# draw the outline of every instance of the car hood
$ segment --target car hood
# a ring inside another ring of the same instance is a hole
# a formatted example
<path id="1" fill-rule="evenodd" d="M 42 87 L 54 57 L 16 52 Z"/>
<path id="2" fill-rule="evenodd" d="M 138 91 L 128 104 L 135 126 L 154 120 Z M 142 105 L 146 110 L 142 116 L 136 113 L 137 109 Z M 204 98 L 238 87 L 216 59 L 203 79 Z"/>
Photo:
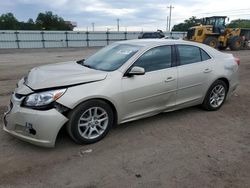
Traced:
<path id="1" fill-rule="evenodd" d="M 107 75 L 107 72 L 97 70 L 88 68 L 79 64 L 74 61 L 70 61 L 72 62 L 68 62 L 52 64 L 38 67 L 32 69 L 25 80 L 25 84 L 29 87 L 34 90 L 49 88 L 61 87 L 64 86 L 69 86 L 77 84 L 82 84 L 90 82 L 99 81 L 105 79 Z"/>

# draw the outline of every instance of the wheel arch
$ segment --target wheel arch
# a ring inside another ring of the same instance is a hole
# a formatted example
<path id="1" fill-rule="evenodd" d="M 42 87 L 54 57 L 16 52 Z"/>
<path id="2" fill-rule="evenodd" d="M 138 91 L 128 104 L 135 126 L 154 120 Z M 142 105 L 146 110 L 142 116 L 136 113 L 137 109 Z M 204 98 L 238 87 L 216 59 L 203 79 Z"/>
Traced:
<path id="1" fill-rule="evenodd" d="M 219 77 L 215 79 L 211 82 L 209 86 L 205 91 L 204 97 L 203 97 L 202 101 L 204 101 L 205 97 L 207 94 L 207 93 L 212 85 L 215 81 L 220 80 L 224 82 L 225 82 L 225 83 L 227 87 L 227 92 L 229 89 L 230 85 L 229 81 L 226 77 L 222 76 L 223 77 Z"/>
<path id="2" fill-rule="evenodd" d="M 215 110 L 216 110 L 220 108 L 226 99 L 227 93 L 229 89 L 230 85 L 229 80 L 225 77 L 220 77 L 216 79 L 211 83 L 206 91 L 205 95 L 204 96 L 203 101 L 201 105 L 205 110 L 210 110 L 208 111 Z M 225 83 L 226 87 L 227 87 L 226 90 L 226 95 L 224 99 L 223 98 L 223 102 L 219 107 L 217 106 L 218 107 L 213 107 L 213 108 L 210 106 L 208 106 L 208 96 L 211 94 L 209 93 L 210 89 L 214 89 L 211 87 L 216 83 L 214 82 L 219 81 Z"/>
<path id="3" fill-rule="evenodd" d="M 89 98 L 80 102 L 71 109 L 69 110 L 73 110 L 74 109 L 81 104 L 86 102 L 88 101 L 95 100 L 99 100 L 103 101 L 108 104 L 111 108 L 113 112 L 114 116 L 114 124 L 115 126 L 118 122 L 118 114 L 116 106 L 112 101 L 106 98 L 102 97 L 98 97 L 100 96 L 97 97 Z"/>
<path id="4" fill-rule="evenodd" d="M 230 84 L 228 79 L 224 77 L 222 77 L 217 79 L 214 81 L 218 80 L 222 80 L 221 81 L 225 82 L 225 83 L 227 87 L 227 92 L 229 90 Z"/>

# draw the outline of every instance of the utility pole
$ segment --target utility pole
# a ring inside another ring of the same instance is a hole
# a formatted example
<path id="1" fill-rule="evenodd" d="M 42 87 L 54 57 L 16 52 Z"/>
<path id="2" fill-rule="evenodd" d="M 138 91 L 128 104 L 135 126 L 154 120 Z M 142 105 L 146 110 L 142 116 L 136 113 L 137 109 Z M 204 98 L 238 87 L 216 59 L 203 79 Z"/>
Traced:
<path id="1" fill-rule="evenodd" d="M 92 22 L 92 30 L 94 33 L 95 29 L 95 24 L 96 23 Z"/>
<path id="2" fill-rule="evenodd" d="M 166 31 L 170 30 L 169 29 L 169 16 L 167 16 L 167 22 Z"/>
<path id="3" fill-rule="evenodd" d="M 171 31 L 171 23 L 172 9 L 175 8 L 171 5 L 168 7 L 166 7 L 170 9 L 169 18 L 169 31 Z"/>
<path id="4" fill-rule="evenodd" d="M 119 33 L 119 29 L 120 25 L 119 26 L 120 22 L 120 20 L 121 19 L 117 18 L 117 30 Z"/>

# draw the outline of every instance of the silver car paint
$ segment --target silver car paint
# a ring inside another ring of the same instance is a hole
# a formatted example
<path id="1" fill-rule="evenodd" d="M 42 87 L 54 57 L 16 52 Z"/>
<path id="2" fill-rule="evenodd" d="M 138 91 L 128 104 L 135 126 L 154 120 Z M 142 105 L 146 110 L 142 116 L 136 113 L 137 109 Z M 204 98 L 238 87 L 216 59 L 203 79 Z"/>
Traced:
<path id="1" fill-rule="evenodd" d="M 235 62 L 232 54 L 225 54 L 202 44 L 177 40 L 146 40 L 139 40 L 123 41 L 118 43 L 124 43 L 135 44 L 143 46 L 140 51 L 131 58 L 122 66 L 118 70 L 110 72 L 99 71 L 87 68 L 72 62 L 45 66 L 33 69 L 28 75 L 27 84 L 29 87 L 25 86 L 23 78 L 19 83 L 15 93 L 26 94 L 33 92 L 30 88 L 35 89 L 41 89 L 67 85 L 75 85 L 71 87 L 68 87 L 66 92 L 57 102 L 73 110 L 77 105 L 87 100 L 98 98 L 108 101 L 116 109 L 117 115 L 117 123 L 122 123 L 150 116 L 161 112 L 174 110 L 203 103 L 202 102 L 208 89 L 213 82 L 219 78 L 226 78 L 229 82 L 229 94 L 238 86 L 238 66 Z M 58 132 L 67 120 L 67 117 L 65 117 L 54 109 L 52 109 L 54 118 L 46 118 L 46 114 L 38 110 L 33 110 L 21 107 L 16 101 L 13 101 L 14 105 L 13 110 L 5 116 L 9 124 L 13 124 L 5 130 L 16 136 L 38 145 L 47 146 L 53 146 Z M 143 75 L 129 77 L 123 76 L 129 67 L 144 53 L 148 50 L 157 46 L 166 45 L 172 45 L 174 44 L 187 44 L 197 46 L 205 50 L 212 58 L 206 61 L 164 69 L 157 71 L 148 72 Z M 15 132 L 15 126 L 24 126 L 26 122 L 31 121 L 35 116 L 37 120 L 33 122 L 35 128 L 40 131 L 38 136 L 34 138 L 30 137 L 23 138 L 23 134 Z M 19 122 L 13 121 L 18 116 L 22 118 Z M 46 132 L 51 132 L 49 138 Z M 39 77 L 46 77 L 43 81 Z M 44 144 L 44 140 L 49 141 Z"/>
<path id="2" fill-rule="evenodd" d="M 74 62 L 65 62 L 63 63 L 59 63 L 42 66 L 34 68 L 29 72 L 28 77 L 26 83 L 28 86 L 35 90 L 53 87 L 57 87 L 70 85 L 95 81 L 104 80 L 107 74 L 106 72 L 105 72 L 92 69 L 87 69 L 83 66 Z"/>
<path id="3" fill-rule="evenodd" d="M 55 109 L 51 109 L 46 111 L 39 111 L 31 109 L 20 107 L 21 100 L 15 98 L 14 93 L 11 98 L 11 102 L 13 103 L 13 107 L 10 112 L 7 112 L 5 118 L 8 123 L 6 127 L 4 125 L 3 129 L 7 132 L 14 136 L 19 138 L 22 140 L 27 141 L 34 144 L 47 147 L 53 147 L 55 144 L 57 134 L 61 128 L 62 125 L 66 123 L 68 119 L 60 113 Z M 32 125 L 36 131 L 36 135 L 29 134 L 29 132 L 26 127 L 27 123 Z"/>

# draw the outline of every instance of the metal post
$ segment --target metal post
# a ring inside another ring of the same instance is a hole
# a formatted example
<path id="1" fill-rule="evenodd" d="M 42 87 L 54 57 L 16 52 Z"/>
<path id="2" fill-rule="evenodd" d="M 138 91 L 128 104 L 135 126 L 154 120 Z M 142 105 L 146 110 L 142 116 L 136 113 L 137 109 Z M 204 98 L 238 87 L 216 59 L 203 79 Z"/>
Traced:
<path id="1" fill-rule="evenodd" d="M 18 34 L 20 32 L 15 31 L 16 40 L 17 48 L 19 49 L 20 48 Z"/>
<path id="2" fill-rule="evenodd" d="M 106 33 L 107 37 L 107 45 L 109 45 L 109 33 L 108 29 Z"/>
<path id="3" fill-rule="evenodd" d="M 44 37 L 44 33 L 45 32 L 41 31 L 42 43 L 44 49 L 45 47 L 45 42 Z"/>
<path id="4" fill-rule="evenodd" d="M 90 32 L 86 31 L 86 37 L 87 47 L 89 47 L 89 33 Z"/>
<path id="5" fill-rule="evenodd" d="M 125 40 L 127 40 L 127 31 L 124 32 L 125 36 Z"/>
<path id="6" fill-rule="evenodd" d="M 66 38 L 66 47 L 68 48 L 69 47 L 68 42 L 68 32 L 67 31 L 65 32 Z"/>

